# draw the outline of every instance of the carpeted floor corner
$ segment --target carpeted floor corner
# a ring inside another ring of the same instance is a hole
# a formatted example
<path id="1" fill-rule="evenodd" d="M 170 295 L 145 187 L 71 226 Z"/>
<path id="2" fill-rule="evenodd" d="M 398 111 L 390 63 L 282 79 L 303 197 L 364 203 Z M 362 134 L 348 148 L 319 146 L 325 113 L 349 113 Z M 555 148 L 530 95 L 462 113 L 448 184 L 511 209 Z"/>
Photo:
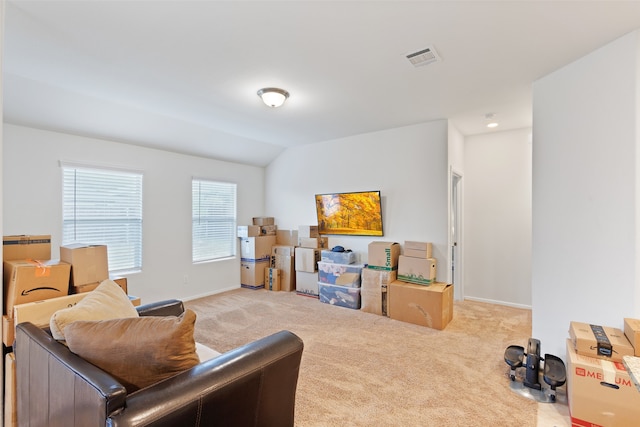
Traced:
<path id="1" fill-rule="evenodd" d="M 293 292 L 238 289 L 220 294 L 187 302 L 186 306 L 197 312 L 196 339 L 221 353 L 283 329 L 289 330 L 301 337 L 305 344 L 296 398 L 296 427 L 368 426 L 388 427 L 435 426 L 536 426 L 537 406 L 535 402 L 515 396 L 509 389 L 508 368 L 503 359 L 504 349 L 509 345 L 526 343 L 531 333 L 531 310 L 467 301 L 454 303 L 454 318 L 444 331 L 439 331 L 356 310 L 324 304 L 315 299 L 297 295 Z"/>

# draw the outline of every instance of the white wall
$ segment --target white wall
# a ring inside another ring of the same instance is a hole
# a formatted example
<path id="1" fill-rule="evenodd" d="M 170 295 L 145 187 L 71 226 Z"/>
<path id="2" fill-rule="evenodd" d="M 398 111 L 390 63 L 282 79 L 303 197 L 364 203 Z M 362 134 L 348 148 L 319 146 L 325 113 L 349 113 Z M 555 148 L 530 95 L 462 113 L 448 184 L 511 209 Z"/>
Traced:
<path id="1" fill-rule="evenodd" d="M 381 190 L 384 227 L 384 237 L 342 236 L 329 236 L 329 246 L 341 245 L 359 254 L 359 262 L 367 263 L 367 243 L 376 240 L 394 241 L 403 244 L 405 240 L 428 241 L 434 243 L 434 255 L 438 262 L 437 277 L 438 281 L 446 281 L 447 249 L 448 242 L 447 223 L 448 218 L 447 189 L 448 171 L 447 148 L 447 121 L 442 120 L 427 123 L 355 136 L 311 145 L 289 148 L 267 167 L 265 177 L 265 214 L 274 216 L 279 229 L 296 229 L 299 225 L 317 224 L 314 195 L 318 193 L 377 190 Z"/>
<path id="2" fill-rule="evenodd" d="M 533 335 L 541 341 L 543 351 L 561 356 L 565 354 L 565 341 L 571 320 L 622 328 L 624 317 L 640 317 L 638 263 L 638 182 L 639 66 L 639 34 L 635 31 L 535 82 L 533 89 L 533 248 L 532 269 Z"/>
<path id="3" fill-rule="evenodd" d="M 464 271 L 465 297 L 476 300 L 531 308 L 531 213 L 532 175 L 531 130 L 527 129 L 499 132 L 467 137 L 465 141 L 465 150 L 464 261 Z"/>
<path id="4" fill-rule="evenodd" d="M 191 261 L 191 177 L 196 177 L 238 183 L 238 224 L 249 223 L 252 217 L 263 214 L 264 200 L 264 169 L 256 167 L 178 154 L 107 141 L 5 124 L 4 129 L 4 157 L 3 225 L 5 234 L 52 234 L 52 258 L 58 258 L 62 230 L 61 161 L 98 166 L 114 166 L 143 172 L 143 272 L 128 276 L 129 294 L 140 296 L 145 303 L 170 298 L 184 299 L 239 287 L 240 275 L 239 258 L 193 265 Z M 184 283 L 185 274 L 188 280 Z"/>

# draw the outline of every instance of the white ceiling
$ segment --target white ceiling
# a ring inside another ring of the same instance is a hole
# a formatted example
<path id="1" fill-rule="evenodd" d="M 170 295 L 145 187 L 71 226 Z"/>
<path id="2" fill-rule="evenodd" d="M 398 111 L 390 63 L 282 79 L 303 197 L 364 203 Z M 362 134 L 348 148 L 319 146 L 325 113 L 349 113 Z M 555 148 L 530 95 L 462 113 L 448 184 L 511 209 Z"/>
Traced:
<path id="1" fill-rule="evenodd" d="M 222 1 L 6 0 L 4 62 L 4 118 L 6 122 L 101 138 L 242 163 L 264 166 L 288 147 L 447 118 L 466 136 L 486 132 L 485 113 L 495 113 L 502 130 L 528 127 L 532 124 L 531 91 L 533 81 L 640 27 L 640 1 L 326 1 Z M 283 107 L 275 110 L 264 105 L 255 93 L 264 86 L 282 87 L 292 94 Z M 434 46 L 443 61 L 416 68 L 409 63 L 405 55 L 429 46 Z"/>

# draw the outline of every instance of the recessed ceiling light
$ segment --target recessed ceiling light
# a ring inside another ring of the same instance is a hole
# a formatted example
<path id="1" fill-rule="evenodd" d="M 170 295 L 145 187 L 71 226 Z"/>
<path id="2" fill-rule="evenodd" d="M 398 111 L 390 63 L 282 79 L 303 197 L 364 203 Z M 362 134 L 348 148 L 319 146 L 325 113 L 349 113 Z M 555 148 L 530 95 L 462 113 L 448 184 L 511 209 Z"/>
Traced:
<path id="1" fill-rule="evenodd" d="M 489 128 L 494 128 L 498 126 L 499 125 L 495 117 L 495 113 L 487 113 L 486 115 L 485 113 L 486 126 Z"/>

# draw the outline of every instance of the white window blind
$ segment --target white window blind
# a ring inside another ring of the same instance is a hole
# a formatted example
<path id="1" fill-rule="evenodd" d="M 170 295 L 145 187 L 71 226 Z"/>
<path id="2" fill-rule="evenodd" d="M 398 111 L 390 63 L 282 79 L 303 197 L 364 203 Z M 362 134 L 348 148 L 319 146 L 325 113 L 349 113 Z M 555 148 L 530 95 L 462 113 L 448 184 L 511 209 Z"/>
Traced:
<path id="1" fill-rule="evenodd" d="M 110 273 L 122 273 L 142 270 L 142 177 L 141 173 L 79 167 L 63 165 L 63 245 L 75 242 L 107 245 L 109 269 Z"/>
<path id="2" fill-rule="evenodd" d="M 200 262 L 235 256 L 237 242 L 236 215 L 236 184 L 210 181 L 198 179 L 192 179 L 192 262 Z"/>

